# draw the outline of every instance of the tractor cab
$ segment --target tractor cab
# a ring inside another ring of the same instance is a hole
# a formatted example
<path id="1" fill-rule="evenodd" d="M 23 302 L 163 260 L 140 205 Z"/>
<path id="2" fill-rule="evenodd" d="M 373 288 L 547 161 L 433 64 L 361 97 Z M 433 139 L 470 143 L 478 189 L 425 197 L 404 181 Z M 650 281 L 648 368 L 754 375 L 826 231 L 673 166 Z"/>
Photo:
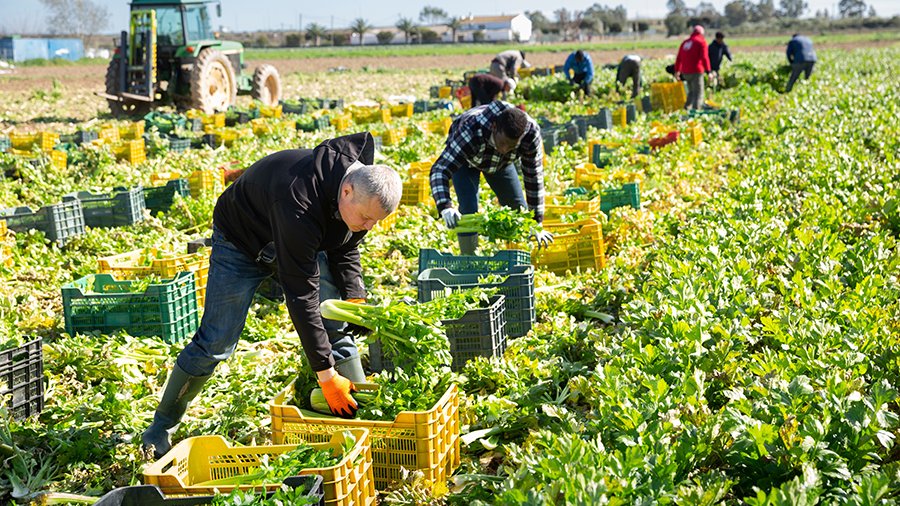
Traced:
<path id="1" fill-rule="evenodd" d="M 121 33 L 119 44 L 107 70 L 105 93 L 97 93 L 108 100 L 112 112 L 116 115 L 143 115 L 158 104 L 169 103 L 181 108 L 196 108 L 208 113 L 224 110 L 235 103 L 236 95 L 248 93 L 267 105 L 275 105 L 281 97 L 280 77 L 274 67 L 262 64 L 251 76 L 244 74 L 243 46 L 237 42 L 218 40 L 211 27 L 210 4 L 215 4 L 217 16 L 221 17 L 221 6 L 217 0 L 133 0 L 131 4 L 130 29 Z"/>

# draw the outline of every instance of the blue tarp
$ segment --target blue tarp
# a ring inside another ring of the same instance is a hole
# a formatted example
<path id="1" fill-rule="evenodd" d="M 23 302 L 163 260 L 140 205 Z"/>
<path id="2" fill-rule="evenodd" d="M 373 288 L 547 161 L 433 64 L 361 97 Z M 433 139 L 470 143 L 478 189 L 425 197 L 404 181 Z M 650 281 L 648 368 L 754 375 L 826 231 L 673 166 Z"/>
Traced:
<path id="1" fill-rule="evenodd" d="M 5 37 L 0 39 L 0 59 L 9 60 L 18 62 L 35 59 L 48 59 L 61 58 L 69 60 L 76 60 L 84 57 L 83 42 L 79 39 L 57 39 L 35 38 Z"/>

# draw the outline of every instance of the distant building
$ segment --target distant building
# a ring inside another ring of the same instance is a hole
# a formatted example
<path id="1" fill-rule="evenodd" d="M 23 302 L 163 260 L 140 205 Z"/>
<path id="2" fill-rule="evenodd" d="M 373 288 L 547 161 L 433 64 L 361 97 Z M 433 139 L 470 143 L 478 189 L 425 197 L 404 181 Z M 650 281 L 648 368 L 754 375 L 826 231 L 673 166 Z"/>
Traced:
<path id="1" fill-rule="evenodd" d="M 17 36 L 0 38 L 0 59 L 19 62 L 36 59 L 58 59 L 77 60 L 84 57 L 84 49 L 81 39 L 45 38 L 24 38 Z"/>
<path id="2" fill-rule="evenodd" d="M 512 41 L 527 42 L 532 39 L 532 21 L 522 13 L 515 15 L 485 16 L 471 16 L 462 19 L 462 24 L 456 34 L 457 42 L 483 41 L 492 42 L 508 42 Z M 448 32 L 446 41 L 450 43 L 452 35 Z"/>

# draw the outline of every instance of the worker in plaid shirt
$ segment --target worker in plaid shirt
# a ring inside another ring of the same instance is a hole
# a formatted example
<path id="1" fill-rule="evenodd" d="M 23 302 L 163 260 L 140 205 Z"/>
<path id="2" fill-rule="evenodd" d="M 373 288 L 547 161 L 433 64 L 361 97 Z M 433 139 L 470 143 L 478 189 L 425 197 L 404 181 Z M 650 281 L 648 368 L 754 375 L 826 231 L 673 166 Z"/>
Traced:
<path id="1" fill-rule="evenodd" d="M 453 121 L 444 150 L 431 169 L 430 178 L 432 193 L 438 209 L 448 228 L 455 228 L 462 214 L 477 214 L 480 179 L 482 174 L 502 205 L 511 208 L 527 208 L 533 211 L 535 220 L 542 223 L 544 206 L 542 137 L 537 123 L 524 112 L 503 101 L 495 101 L 489 104 L 472 108 Z M 462 234 L 457 235 L 462 255 L 474 254 L 478 245 L 478 234 Z M 554 240 L 550 232 L 540 231 L 534 236 L 539 246 L 545 246 Z M 451 178 L 459 201 L 459 209 L 454 208 L 449 193 Z M 525 192 L 519 179 L 516 162 L 520 164 L 524 180 Z"/>

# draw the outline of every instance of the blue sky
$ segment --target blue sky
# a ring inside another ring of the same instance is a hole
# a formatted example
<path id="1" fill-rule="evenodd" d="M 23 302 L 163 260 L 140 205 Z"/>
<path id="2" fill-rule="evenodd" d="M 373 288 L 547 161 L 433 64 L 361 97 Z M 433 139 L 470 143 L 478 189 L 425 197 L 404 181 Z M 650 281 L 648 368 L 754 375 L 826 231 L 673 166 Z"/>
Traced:
<path id="1" fill-rule="evenodd" d="M 334 27 L 347 27 L 356 17 L 363 17 L 376 26 L 392 26 L 400 16 L 416 18 L 423 5 L 432 5 L 443 8 L 452 15 L 485 15 L 540 10 L 552 18 L 554 10 L 563 5 L 570 10 L 582 10 L 597 2 L 586 0 L 545 1 L 535 0 L 462 0 L 425 2 L 408 0 L 334 0 L 327 2 L 310 2 L 282 0 L 222 0 L 223 18 L 214 24 L 217 29 L 220 24 L 230 29 L 241 31 L 263 29 L 296 29 L 302 14 L 304 26 L 313 21 L 330 27 L 333 19 Z M 39 0 L 0 0 L 0 29 L 11 32 L 36 32 L 45 30 L 44 12 Z M 627 8 L 630 17 L 639 16 L 663 17 L 666 11 L 665 0 L 613 0 L 605 4 L 612 6 L 622 4 Z M 92 0 L 107 7 L 112 17 L 105 31 L 114 33 L 126 27 L 128 4 L 126 0 Z M 867 4 L 874 5 L 879 15 L 900 15 L 900 0 L 868 0 Z M 838 1 L 828 0 L 807 0 L 809 7 L 808 16 L 820 9 L 834 9 Z M 711 0 L 720 11 L 728 0 Z M 686 0 L 689 6 L 696 5 L 701 0 Z"/>

